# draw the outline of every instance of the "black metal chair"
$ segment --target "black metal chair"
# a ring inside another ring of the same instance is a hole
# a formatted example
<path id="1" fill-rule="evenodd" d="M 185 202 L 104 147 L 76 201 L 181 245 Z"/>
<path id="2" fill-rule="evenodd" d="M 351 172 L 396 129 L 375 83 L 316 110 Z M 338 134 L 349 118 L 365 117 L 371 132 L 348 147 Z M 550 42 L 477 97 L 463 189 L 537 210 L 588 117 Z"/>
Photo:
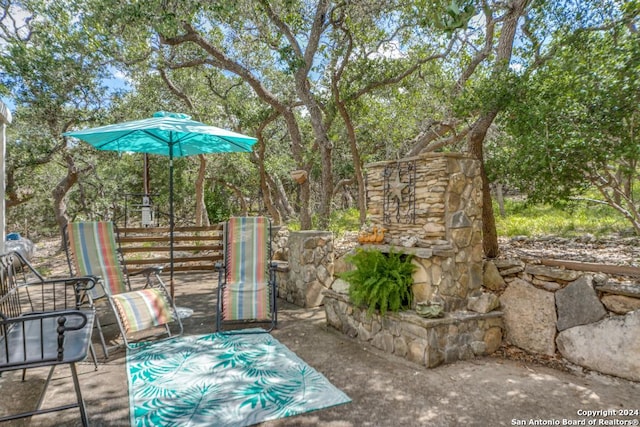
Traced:
<path id="1" fill-rule="evenodd" d="M 83 427 L 88 425 L 88 418 L 77 375 L 76 363 L 85 360 L 90 350 L 97 370 L 96 358 L 91 343 L 94 318 L 94 308 L 81 305 L 81 295 L 94 286 L 97 280 L 93 277 L 83 277 L 52 279 L 45 279 L 17 252 L 0 255 L 0 373 L 15 370 L 23 370 L 23 381 L 26 369 L 50 366 L 50 371 L 35 410 L 0 417 L 0 422 L 79 407 Z M 76 394 L 76 402 L 51 408 L 41 408 L 43 398 L 53 376 L 54 368 L 62 364 L 69 364 Z"/>

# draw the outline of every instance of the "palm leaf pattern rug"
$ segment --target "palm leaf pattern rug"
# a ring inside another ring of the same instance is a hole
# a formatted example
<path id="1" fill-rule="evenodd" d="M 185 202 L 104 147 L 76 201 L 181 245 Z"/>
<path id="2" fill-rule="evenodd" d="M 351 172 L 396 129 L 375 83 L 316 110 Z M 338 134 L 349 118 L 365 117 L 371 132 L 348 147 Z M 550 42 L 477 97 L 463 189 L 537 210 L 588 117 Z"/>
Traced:
<path id="1" fill-rule="evenodd" d="M 209 335 L 185 336 L 149 344 L 141 344 L 127 352 L 131 426 L 246 426 L 273 419 L 290 416 L 350 402 L 350 398 L 269 334 L 214 334 Z"/>

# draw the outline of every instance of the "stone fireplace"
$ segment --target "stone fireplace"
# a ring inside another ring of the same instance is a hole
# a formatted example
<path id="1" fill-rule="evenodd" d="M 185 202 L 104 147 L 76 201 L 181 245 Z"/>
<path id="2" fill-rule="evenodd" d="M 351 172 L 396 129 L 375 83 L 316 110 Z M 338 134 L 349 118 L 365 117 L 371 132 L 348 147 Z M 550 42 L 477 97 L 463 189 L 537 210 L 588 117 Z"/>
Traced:
<path id="1" fill-rule="evenodd" d="M 479 162 L 468 155 L 457 153 L 428 153 L 420 156 L 366 165 L 367 195 L 367 221 L 378 237 L 377 243 L 362 243 L 362 248 L 388 252 L 393 251 L 413 254 L 416 267 L 413 287 L 414 305 L 431 300 L 436 292 L 444 301 L 445 313 L 443 318 L 426 319 L 419 316 L 413 311 L 366 316 L 366 309 L 353 306 L 344 292 L 326 291 L 324 301 L 328 324 L 350 335 L 381 349 L 429 367 L 479 355 L 490 354 L 500 346 L 502 335 L 502 313 L 494 310 L 495 306 L 484 304 L 484 308 L 476 309 L 478 300 L 482 300 L 483 260 L 482 237 L 482 185 Z M 382 240 L 380 229 L 385 233 Z"/>
<path id="2" fill-rule="evenodd" d="M 482 191 L 479 162 L 465 155 L 454 153 L 432 153 L 417 157 L 376 163 L 367 165 L 367 218 L 373 227 L 385 229 L 384 245 L 365 244 L 364 247 L 387 252 L 392 250 L 415 254 L 414 263 L 418 266 L 414 275 L 414 303 L 429 300 L 437 287 L 446 304 L 445 311 L 450 312 L 466 308 L 468 295 L 481 287 L 483 258 L 482 239 Z"/>

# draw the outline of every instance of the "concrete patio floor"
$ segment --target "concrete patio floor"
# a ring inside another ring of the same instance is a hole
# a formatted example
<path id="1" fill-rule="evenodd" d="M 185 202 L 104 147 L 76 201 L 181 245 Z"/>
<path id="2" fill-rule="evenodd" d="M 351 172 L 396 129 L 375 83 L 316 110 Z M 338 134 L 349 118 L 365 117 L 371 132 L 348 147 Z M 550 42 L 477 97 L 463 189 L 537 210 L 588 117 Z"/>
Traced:
<path id="1" fill-rule="evenodd" d="M 476 359 L 429 369 L 380 352 L 372 347 L 349 338 L 326 326 L 323 309 L 304 309 L 282 302 L 279 312 L 279 326 L 271 334 L 352 398 L 352 403 L 261 424 L 265 426 L 458 426 L 535 425 L 530 422 L 544 423 L 539 425 L 568 425 L 568 420 L 583 420 L 588 425 L 606 425 L 616 419 L 637 420 L 640 416 L 585 416 L 582 411 L 633 409 L 640 410 L 640 384 L 602 375 L 568 373 L 537 365 L 491 357 Z M 77 368 L 91 426 L 129 426 L 129 407 L 124 349 L 113 351 L 108 361 L 100 360 L 98 372 L 90 361 L 83 362 Z M 206 334 L 215 330 L 215 278 L 213 274 L 176 274 L 176 304 L 194 309 L 194 315 L 184 321 L 186 334 Z M 0 413 L 16 412 L 35 404 L 41 391 L 48 369 L 35 369 L 27 372 L 27 380 L 21 383 L 19 371 L 4 374 L 0 379 L 1 392 Z M 44 400 L 43 408 L 73 401 L 75 397 L 68 367 L 57 367 Z M 80 426 L 78 409 L 64 411 L 6 423 L 5 426 Z M 98 350 L 97 337 L 93 335 Z"/>

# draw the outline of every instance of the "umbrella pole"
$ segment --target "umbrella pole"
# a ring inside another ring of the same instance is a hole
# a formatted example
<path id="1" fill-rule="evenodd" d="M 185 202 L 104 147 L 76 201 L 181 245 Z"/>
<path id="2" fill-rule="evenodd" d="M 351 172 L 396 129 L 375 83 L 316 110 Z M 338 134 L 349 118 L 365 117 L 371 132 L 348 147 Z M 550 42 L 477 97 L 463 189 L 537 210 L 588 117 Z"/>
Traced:
<path id="1" fill-rule="evenodd" d="M 169 192 L 170 216 L 169 220 L 170 232 L 170 294 L 172 299 L 174 299 L 174 209 L 173 202 L 174 204 L 173 195 L 173 145 L 171 141 L 169 144 Z"/>

